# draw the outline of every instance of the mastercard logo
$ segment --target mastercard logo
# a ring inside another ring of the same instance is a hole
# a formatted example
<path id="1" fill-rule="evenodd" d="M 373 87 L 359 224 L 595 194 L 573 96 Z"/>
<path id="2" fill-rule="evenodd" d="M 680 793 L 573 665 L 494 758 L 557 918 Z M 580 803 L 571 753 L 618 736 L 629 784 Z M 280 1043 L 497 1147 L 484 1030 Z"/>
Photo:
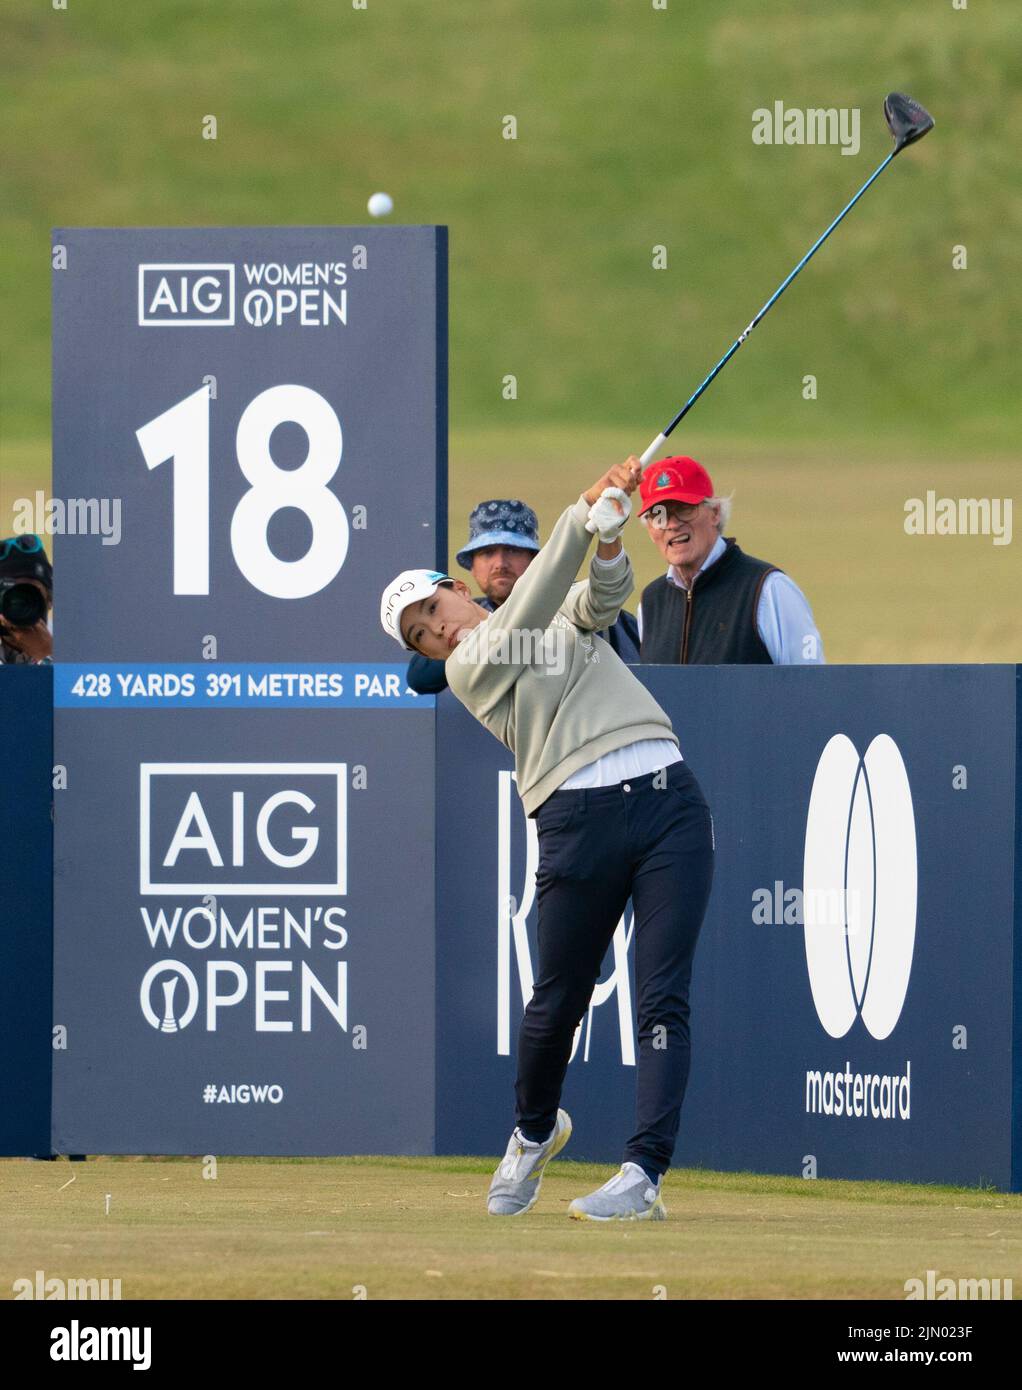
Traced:
<path id="1" fill-rule="evenodd" d="M 886 733 L 876 736 L 862 756 L 848 737 L 839 733 L 829 740 L 819 759 L 811 793 L 804 848 L 803 891 L 805 902 L 833 899 L 836 893 L 845 910 L 822 921 L 805 920 L 804 935 L 809 980 L 818 1017 L 827 1034 L 835 1038 L 846 1036 L 858 1017 L 875 1040 L 888 1038 L 900 1018 L 909 983 L 914 950 L 917 906 L 917 851 L 914 812 L 907 772 L 897 745 Z"/>

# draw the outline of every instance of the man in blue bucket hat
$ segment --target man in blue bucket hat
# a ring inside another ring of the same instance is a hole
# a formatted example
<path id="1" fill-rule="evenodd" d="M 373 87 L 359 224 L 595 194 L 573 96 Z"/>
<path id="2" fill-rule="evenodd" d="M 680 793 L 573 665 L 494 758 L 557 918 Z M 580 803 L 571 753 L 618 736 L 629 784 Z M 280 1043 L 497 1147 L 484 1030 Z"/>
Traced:
<path id="1" fill-rule="evenodd" d="M 456 556 L 457 563 L 471 574 L 483 595 L 473 600 L 488 613 L 501 606 L 540 548 L 536 512 L 522 501 L 515 499 L 493 499 L 479 503 L 469 515 L 469 540 Z M 625 663 L 637 664 L 639 660 L 639 635 L 637 621 L 630 613 L 622 611 L 614 623 L 599 633 Z M 416 654 L 409 663 L 407 681 L 409 688 L 420 694 L 438 694 L 448 686 L 444 662 Z"/>

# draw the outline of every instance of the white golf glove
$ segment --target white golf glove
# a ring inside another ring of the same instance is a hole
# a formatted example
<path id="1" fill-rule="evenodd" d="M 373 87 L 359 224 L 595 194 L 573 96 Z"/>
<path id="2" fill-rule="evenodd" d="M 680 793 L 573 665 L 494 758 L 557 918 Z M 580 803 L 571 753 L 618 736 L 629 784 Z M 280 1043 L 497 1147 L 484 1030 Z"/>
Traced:
<path id="1" fill-rule="evenodd" d="M 585 528 L 592 533 L 597 533 L 601 542 L 611 543 L 618 538 L 631 512 L 631 502 L 627 492 L 616 487 L 606 487 L 597 501 L 590 509 Z"/>

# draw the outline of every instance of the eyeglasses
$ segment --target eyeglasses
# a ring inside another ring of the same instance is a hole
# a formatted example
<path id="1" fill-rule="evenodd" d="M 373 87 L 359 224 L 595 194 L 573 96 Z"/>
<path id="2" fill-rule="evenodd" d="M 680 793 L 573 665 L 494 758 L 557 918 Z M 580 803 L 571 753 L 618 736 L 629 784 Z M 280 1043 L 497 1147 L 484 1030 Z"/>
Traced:
<path id="1" fill-rule="evenodd" d="M 30 554 L 43 550 L 43 543 L 40 535 L 31 534 L 3 539 L 0 543 L 0 560 L 5 560 L 15 550 Z"/>
<path id="2" fill-rule="evenodd" d="M 644 517 L 652 527 L 663 529 L 668 525 L 673 517 L 683 521 L 690 520 L 696 516 L 705 503 L 684 504 L 673 500 L 655 504 Z"/>

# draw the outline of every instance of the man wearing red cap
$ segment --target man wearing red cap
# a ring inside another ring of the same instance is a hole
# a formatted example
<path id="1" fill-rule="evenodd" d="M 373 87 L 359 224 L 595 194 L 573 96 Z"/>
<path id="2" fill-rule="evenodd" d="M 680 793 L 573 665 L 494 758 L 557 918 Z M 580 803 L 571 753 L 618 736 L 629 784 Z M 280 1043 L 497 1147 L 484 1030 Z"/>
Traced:
<path id="1" fill-rule="evenodd" d="M 666 574 L 645 587 L 637 613 L 641 662 L 667 664 L 823 664 L 823 646 L 809 605 L 796 583 L 776 567 L 744 553 L 733 539 L 722 536 L 730 512 L 730 499 L 714 497 L 711 478 L 696 460 L 678 455 L 647 468 L 640 485 L 641 517 L 655 545 L 669 565 Z"/>

